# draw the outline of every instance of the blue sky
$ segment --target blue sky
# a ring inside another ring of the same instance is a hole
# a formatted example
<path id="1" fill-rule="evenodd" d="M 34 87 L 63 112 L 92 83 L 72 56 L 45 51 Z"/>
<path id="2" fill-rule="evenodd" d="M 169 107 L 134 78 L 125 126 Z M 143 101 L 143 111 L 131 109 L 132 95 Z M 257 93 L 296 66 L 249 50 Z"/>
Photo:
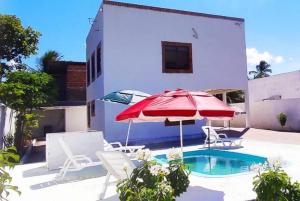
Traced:
<path id="1" fill-rule="evenodd" d="M 246 38 L 248 61 L 248 70 L 253 69 L 256 63 L 263 59 L 271 63 L 274 75 L 275 74 L 297 70 L 300 70 L 300 2 L 297 0 L 288 0 L 284 1 L 272 0 L 123 0 L 127 2 L 186 10 L 214 14 L 245 18 L 246 24 Z M 24 25 L 29 25 L 42 33 L 39 45 L 39 53 L 26 61 L 32 67 L 36 66 L 37 60 L 44 52 L 51 49 L 56 50 L 63 55 L 65 60 L 85 61 L 85 39 L 90 27 L 88 18 L 94 17 L 101 3 L 101 0 L 44 0 L 40 1 L 34 0 L 0 0 L 0 14 L 14 14 L 21 18 Z"/>

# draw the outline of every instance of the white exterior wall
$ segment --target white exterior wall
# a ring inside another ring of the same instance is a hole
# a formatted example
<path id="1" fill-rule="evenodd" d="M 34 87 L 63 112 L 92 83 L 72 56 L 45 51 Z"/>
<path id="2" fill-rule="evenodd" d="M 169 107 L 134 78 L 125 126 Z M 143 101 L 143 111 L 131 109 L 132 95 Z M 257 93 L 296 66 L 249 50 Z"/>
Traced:
<path id="1" fill-rule="evenodd" d="M 104 78 L 103 82 L 104 86 L 103 91 L 105 94 L 122 89 L 135 89 L 152 94 L 160 92 L 166 89 L 170 89 L 183 88 L 191 90 L 220 89 L 219 88 L 241 89 L 247 92 L 247 72 L 246 61 L 244 23 L 239 21 L 187 15 L 108 5 L 103 4 L 103 46 Z M 170 74 L 162 73 L 162 52 L 161 41 L 192 43 L 193 67 L 193 74 Z M 96 107 L 104 105 L 105 123 L 104 135 L 109 140 L 125 140 L 127 125 L 123 123 L 118 123 L 114 121 L 116 115 L 127 106 L 108 103 L 99 103 Z M 161 123 L 147 123 L 145 124 L 136 124 L 132 126 L 131 138 L 136 140 L 148 138 L 149 139 L 166 138 L 179 135 L 179 127 L 166 127 Z M 184 126 L 184 135 L 200 133 L 200 122 L 195 126 Z M 103 129 L 97 124 L 101 124 L 103 116 L 102 117 L 97 110 L 96 117 L 92 121 L 92 129 Z M 95 94 L 99 94 L 99 87 L 95 89 L 92 85 L 88 90 L 88 98 Z M 199 38 L 194 38 L 192 28 L 197 31 Z M 95 43 L 93 37 L 89 36 L 90 43 Z M 92 49 L 94 44 L 88 45 L 88 49 Z"/>
<path id="2" fill-rule="evenodd" d="M 104 106 L 103 102 L 96 100 L 101 98 L 104 96 L 104 76 L 105 72 L 104 63 L 104 52 L 105 52 L 103 36 L 103 13 L 101 9 L 99 9 L 89 33 L 86 42 L 87 46 L 86 53 L 86 61 L 90 60 L 93 53 L 94 52 L 96 52 L 98 46 L 101 42 L 102 52 L 101 50 L 102 57 L 102 61 L 101 66 L 102 74 L 98 77 L 96 79 L 93 83 L 91 78 L 90 77 L 91 83 L 87 88 L 87 102 L 89 102 L 96 99 L 95 104 L 95 111 L 96 115 L 95 117 L 91 117 L 91 125 L 90 129 L 93 130 L 105 131 L 104 125 L 105 119 L 104 120 L 105 115 Z M 95 63 L 95 69 L 96 67 L 96 61 Z M 96 68 L 95 71 L 97 73 Z"/>
<path id="3" fill-rule="evenodd" d="M 13 110 L 7 107 L 0 105 L 0 148 L 2 148 L 3 144 L 3 137 L 9 134 L 11 134 L 13 135 L 15 131 L 15 120 L 16 122 L 15 116 Z"/>
<path id="4" fill-rule="evenodd" d="M 87 107 L 85 106 L 73 106 L 71 107 L 67 107 L 65 110 L 65 128 L 66 132 L 81 131 L 87 131 Z"/>
<path id="5" fill-rule="evenodd" d="M 294 131 L 300 131 L 300 71 L 293 72 L 277 75 L 271 76 L 271 77 L 252 80 L 249 81 L 249 90 L 250 112 L 250 116 L 251 126 L 255 128 L 260 128 L 276 130 L 280 130 L 282 129 L 277 119 L 277 115 L 282 112 L 286 114 L 288 119 L 286 127 L 283 129 Z M 281 96 L 281 100 L 263 100 L 273 96 Z"/>

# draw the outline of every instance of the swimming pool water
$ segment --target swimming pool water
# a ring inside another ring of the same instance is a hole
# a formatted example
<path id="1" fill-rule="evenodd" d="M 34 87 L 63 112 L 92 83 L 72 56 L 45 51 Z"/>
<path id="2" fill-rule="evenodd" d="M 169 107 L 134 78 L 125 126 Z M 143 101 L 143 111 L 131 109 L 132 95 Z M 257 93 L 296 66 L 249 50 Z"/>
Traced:
<path id="1" fill-rule="evenodd" d="M 213 149 L 206 149 L 204 150 L 199 150 L 187 152 L 184 152 L 183 156 L 184 158 L 184 162 L 189 168 L 192 172 L 206 175 L 217 176 L 229 175 L 246 172 L 250 172 L 250 166 L 254 164 L 263 163 L 268 159 L 263 157 L 252 155 L 233 152 L 217 150 Z M 166 154 L 162 155 L 155 156 L 156 160 L 163 163 L 167 162 Z"/>

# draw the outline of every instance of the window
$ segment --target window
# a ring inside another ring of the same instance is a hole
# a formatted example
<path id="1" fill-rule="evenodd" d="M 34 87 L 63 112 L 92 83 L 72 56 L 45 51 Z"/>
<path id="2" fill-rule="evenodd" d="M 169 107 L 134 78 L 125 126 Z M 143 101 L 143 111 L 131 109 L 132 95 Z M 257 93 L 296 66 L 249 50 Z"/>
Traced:
<path id="1" fill-rule="evenodd" d="M 87 80 L 87 86 L 91 85 L 90 84 L 90 61 L 88 60 L 86 65 L 87 67 L 87 74 L 86 72 Z"/>
<path id="2" fill-rule="evenodd" d="M 95 79 L 95 53 L 93 53 L 91 59 L 91 66 L 92 80 L 93 82 Z"/>
<path id="3" fill-rule="evenodd" d="M 101 42 L 98 46 L 97 51 L 97 76 L 100 76 L 102 72 L 101 71 Z"/>
<path id="4" fill-rule="evenodd" d="M 90 102 L 88 102 L 87 105 L 87 122 L 88 128 L 90 128 L 91 122 L 91 117 L 90 119 L 91 115 L 90 117 L 90 111 L 91 107 L 90 106 Z"/>
<path id="5" fill-rule="evenodd" d="M 193 73 L 192 60 L 192 45 L 191 43 L 187 43 L 167 42 L 163 41 L 162 44 L 162 72 L 165 73 Z"/>
<path id="6" fill-rule="evenodd" d="M 165 126 L 179 126 L 180 124 L 180 122 L 178 121 L 169 121 L 168 118 L 165 122 Z M 184 120 L 183 122 L 182 120 L 182 125 L 194 125 L 195 124 L 195 120 Z"/>
<path id="7" fill-rule="evenodd" d="M 95 115 L 95 101 L 94 99 L 91 103 L 91 116 L 94 117 Z"/>

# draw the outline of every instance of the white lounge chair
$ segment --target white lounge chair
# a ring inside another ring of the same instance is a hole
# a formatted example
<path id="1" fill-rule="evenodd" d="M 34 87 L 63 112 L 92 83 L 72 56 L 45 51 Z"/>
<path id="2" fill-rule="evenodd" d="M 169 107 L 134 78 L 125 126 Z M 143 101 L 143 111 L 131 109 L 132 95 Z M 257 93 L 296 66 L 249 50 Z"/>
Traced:
<path id="1" fill-rule="evenodd" d="M 58 140 L 58 142 L 65 154 L 66 154 L 67 158 L 64 163 L 62 168 L 57 175 L 55 179 L 58 180 L 63 180 L 67 172 L 78 171 L 79 171 L 87 167 L 95 166 L 101 164 L 100 160 L 99 162 L 92 161 L 91 158 L 88 157 L 84 155 L 74 155 L 71 150 L 70 148 L 64 140 L 63 137 L 59 137 Z"/>
<path id="2" fill-rule="evenodd" d="M 108 172 L 105 179 L 105 182 L 102 188 L 100 195 L 100 200 L 102 200 L 105 196 L 106 191 L 109 184 L 117 182 L 127 178 L 132 172 L 136 167 L 126 154 L 118 151 L 104 151 L 106 152 L 98 151 L 100 152 L 96 152 L 96 156 L 99 158 L 103 165 L 107 170 Z M 117 180 L 113 182 L 109 181 L 111 175 L 115 177 Z"/>
<path id="3" fill-rule="evenodd" d="M 206 135 L 206 138 L 204 144 L 205 147 L 208 143 L 212 143 L 215 147 L 217 144 L 218 143 L 222 143 L 224 147 L 225 147 L 227 142 L 229 146 L 235 145 L 236 146 L 240 146 L 242 142 L 243 139 L 241 138 L 235 138 L 229 137 L 224 133 L 217 133 L 214 129 L 213 127 L 209 126 L 202 126 L 202 129 Z M 208 136 L 210 136 L 210 139 L 209 141 Z M 209 134 L 210 132 L 210 135 Z"/>
<path id="4" fill-rule="evenodd" d="M 134 157 L 136 152 L 141 149 L 145 148 L 145 145 L 133 146 L 127 146 L 127 147 L 122 145 L 120 142 L 116 142 L 108 143 L 105 139 L 104 141 L 104 150 L 107 151 L 119 151 L 129 153 L 129 157 L 131 158 Z"/>

